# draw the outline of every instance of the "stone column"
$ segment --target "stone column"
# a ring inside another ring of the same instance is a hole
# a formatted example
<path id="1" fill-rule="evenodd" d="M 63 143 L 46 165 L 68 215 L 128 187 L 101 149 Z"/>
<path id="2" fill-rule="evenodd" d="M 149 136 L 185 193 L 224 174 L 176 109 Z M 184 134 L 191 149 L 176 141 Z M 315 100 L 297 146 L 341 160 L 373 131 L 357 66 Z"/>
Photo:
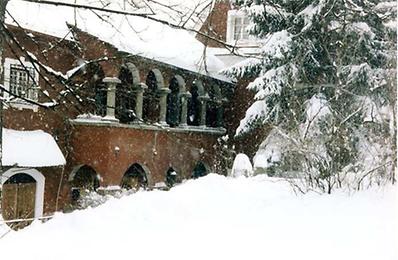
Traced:
<path id="1" fill-rule="evenodd" d="M 159 119 L 159 123 L 162 125 L 168 125 L 166 121 L 167 105 L 167 95 L 171 92 L 169 88 L 162 88 L 158 90 L 159 98 L 160 112 Z"/>
<path id="2" fill-rule="evenodd" d="M 200 121 L 199 126 L 202 127 L 206 127 L 206 119 L 207 107 L 207 103 L 210 99 L 209 95 L 207 93 L 203 96 L 199 96 L 198 99 L 199 100 L 201 105 L 200 110 Z"/>
<path id="3" fill-rule="evenodd" d="M 117 84 L 120 84 L 121 82 L 118 78 L 114 77 L 105 77 L 102 81 L 106 84 L 107 96 L 107 101 L 106 116 L 101 120 L 107 121 L 111 121 L 118 122 L 119 120 L 115 118 L 115 106 L 116 100 L 115 96 L 116 88 Z"/>
<path id="4" fill-rule="evenodd" d="M 142 122 L 143 106 L 143 94 L 145 90 L 145 89 L 149 88 L 143 83 L 139 83 L 141 84 L 137 84 L 134 88 L 134 91 L 136 96 L 135 103 L 135 110 L 136 118 L 135 123 L 137 123 Z"/>
<path id="5" fill-rule="evenodd" d="M 184 93 L 182 93 L 180 94 L 181 102 L 181 112 L 180 117 L 181 115 L 180 121 L 180 125 L 178 126 L 185 127 L 187 126 L 187 122 L 188 104 L 188 99 L 192 97 L 191 93 L 188 91 Z"/>

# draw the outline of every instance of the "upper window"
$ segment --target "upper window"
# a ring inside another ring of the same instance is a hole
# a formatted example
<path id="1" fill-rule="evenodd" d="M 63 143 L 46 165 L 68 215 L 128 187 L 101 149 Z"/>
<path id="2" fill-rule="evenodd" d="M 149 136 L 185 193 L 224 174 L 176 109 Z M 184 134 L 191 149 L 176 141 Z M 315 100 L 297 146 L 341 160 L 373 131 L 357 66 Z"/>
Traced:
<path id="1" fill-rule="evenodd" d="M 253 36 L 249 35 L 247 28 L 249 24 L 249 19 L 246 13 L 242 11 L 236 10 L 231 10 L 228 12 L 227 33 L 227 42 L 231 44 L 236 44 L 242 46 L 251 45 L 255 44 L 255 39 Z"/>
<path id="2" fill-rule="evenodd" d="M 38 100 L 37 93 L 37 89 L 36 85 L 34 81 L 35 77 L 35 72 L 33 68 L 29 67 L 24 67 L 18 64 L 10 64 L 10 76 L 9 80 L 10 88 L 10 92 L 19 96 L 27 98 L 33 100 Z"/>
<path id="3" fill-rule="evenodd" d="M 249 35 L 247 29 L 246 29 L 249 24 L 249 21 L 247 16 L 237 16 L 232 19 L 233 27 L 233 40 L 237 41 L 242 40 L 247 40 L 249 39 Z"/>
<path id="4" fill-rule="evenodd" d="M 5 93 L 5 97 L 11 97 L 11 105 L 14 106 L 18 104 L 25 108 L 33 107 L 18 96 L 35 101 L 38 101 L 38 87 L 37 83 L 39 79 L 38 74 L 33 66 L 31 62 L 25 62 L 23 56 L 19 60 L 7 58 L 6 57 L 4 67 L 4 85 L 5 89 L 9 90 L 12 94 Z M 14 93 L 17 97 L 13 97 Z"/>

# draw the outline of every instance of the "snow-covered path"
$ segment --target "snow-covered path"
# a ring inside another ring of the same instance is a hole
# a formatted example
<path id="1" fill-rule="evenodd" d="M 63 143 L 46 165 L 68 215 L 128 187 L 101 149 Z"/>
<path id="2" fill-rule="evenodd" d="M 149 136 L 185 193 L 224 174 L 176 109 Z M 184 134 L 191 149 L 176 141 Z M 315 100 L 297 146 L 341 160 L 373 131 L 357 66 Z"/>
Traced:
<path id="1" fill-rule="evenodd" d="M 1 259 L 148 259 L 290 259 L 385 260 L 398 260 L 397 221 L 398 213 L 397 187 L 386 187 L 382 189 L 364 191 L 350 195 L 338 192 L 331 195 L 310 194 L 297 196 L 292 192 L 288 184 L 261 176 L 250 178 L 231 179 L 216 175 L 210 175 L 194 181 L 189 181 L 167 192 L 162 191 L 142 192 L 120 199 L 112 199 L 105 204 L 94 209 L 89 209 L 68 214 L 59 214 L 46 224 L 36 223 L 18 232 L 11 232 L 0 240 L 0 249 Z"/>

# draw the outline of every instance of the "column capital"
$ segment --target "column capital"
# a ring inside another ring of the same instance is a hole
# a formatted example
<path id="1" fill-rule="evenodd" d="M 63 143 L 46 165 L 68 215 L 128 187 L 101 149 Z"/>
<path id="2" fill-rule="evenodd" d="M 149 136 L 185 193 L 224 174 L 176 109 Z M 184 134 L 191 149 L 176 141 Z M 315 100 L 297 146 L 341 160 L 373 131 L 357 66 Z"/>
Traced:
<path id="1" fill-rule="evenodd" d="M 145 83 L 141 82 L 137 84 L 136 83 L 135 88 L 138 90 L 144 90 L 148 89 L 148 87 Z"/>
<path id="2" fill-rule="evenodd" d="M 102 82 L 104 83 L 115 84 L 120 84 L 121 82 L 121 80 L 119 78 L 115 77 L 107 77 L 103 78 Z"/>
<path id="3" fill-rule="evenodd" d="M 187 98 L 191 98 L 192 96 L 192 95 L 189 91 L 185 91 L 187 92 L 181 93 L 179 95 L 180 97 Z"/>
<path id="4" fill-rule="evenodd" d="M 171 91 L 169 88 L 161 88 L 156 91 L 161 95 L 169 94 Z"/>
<path id="5" fill-rule="evenodd" d="M 205 95 L 202 95 L 198 97 L 198 100 L 203 101 L 209 101 L 210 99 L 210 97 L 207 92 Z"/>

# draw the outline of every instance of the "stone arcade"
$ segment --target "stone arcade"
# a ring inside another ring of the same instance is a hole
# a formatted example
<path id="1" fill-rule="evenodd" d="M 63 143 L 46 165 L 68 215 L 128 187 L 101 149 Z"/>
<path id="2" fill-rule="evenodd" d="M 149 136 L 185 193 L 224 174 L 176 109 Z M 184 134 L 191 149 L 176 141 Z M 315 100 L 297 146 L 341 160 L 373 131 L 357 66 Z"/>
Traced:
<path id="1" fill-rule="evenodd" d="M 23 61 L 21 69 L 12 67 L 8 68 L 9 74 L 5 74 L 4 78 L 9 84 L 7 96 L 12 96 L 14 90 L 28 87 L 30 92 L 34 91 L 36 104 L 29 103 L 20 98 L 12 98 L 3 111 L 4 127 L 21 131 L 41 129 L 53 136 L 66 159 L 66 165 L 49 165 L 43 168 L 42 178 L 36 179 L 41 170 L 34 166 L 21 168 L 17 164 L 9 168 L 10 172 L 22 172 L 29 176 L 20 183 L 15 177 L 12 184 L 19 185 L 23 183 L 37 183 L 35 192 L 41 192 L 32 205 L 33 209 L 42 208 L 42 213 L 31 217 L 41 217 L 62 209 L 76 199 L 81 189 L 94 190 L 111 186 L 127 188 L 164 188 L 184 179 L 199 177 L 217 169 L 217 139 L 227 131 L 223 127 L 224 110 L 233 91 L 233 84 L 226 79 L 209 76 L 151 59 L 118 51 L 115 47 L 91 35 L 76 28 L 72 29 L 78 41 L 72 42 L 30 30 L 31 37 L 27 37 L 23 29 L 9 25 L 13 37 L 5 48 L 4 59 L 16 63 Z M 3 188 L 3 198 L 13 198 L 19 195 Z M 13 78 L 16 72 L 20 79 L 27 80 L 17 82 Z M 3 173 L 4 182 L 13 177 Z M 104 52 L 108 54 L 112 59 L 103 59 Z M 11 219 L 3 209 L 2 215 L 7 219 Z M 57 98 L 61 101 L 47 103 Z M 22 218 L 26 217 L 21 215 L 11 218 Z M 23 91 L 15 94 L 25 95 Z M 82 65 L 81 60 L 88 61 Z M 31 82 L 31 78 L 37 79 Z"/>

